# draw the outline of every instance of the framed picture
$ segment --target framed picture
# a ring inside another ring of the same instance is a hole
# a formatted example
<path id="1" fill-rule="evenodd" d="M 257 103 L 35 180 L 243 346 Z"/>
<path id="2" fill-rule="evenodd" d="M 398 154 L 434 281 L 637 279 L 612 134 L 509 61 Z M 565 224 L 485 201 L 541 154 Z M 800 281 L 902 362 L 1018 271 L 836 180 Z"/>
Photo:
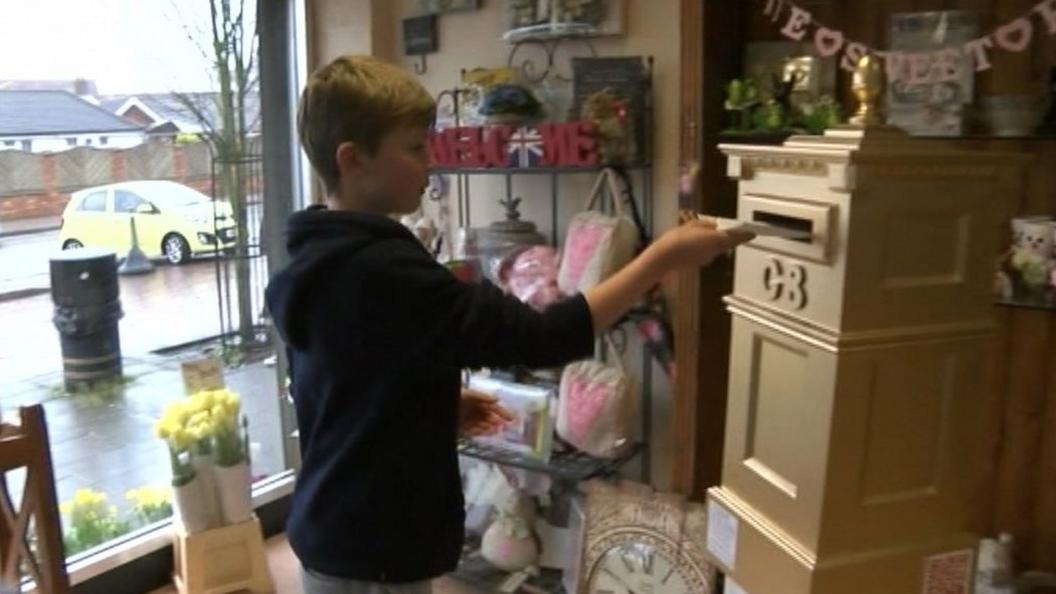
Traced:
<path id="1" fill-rule="evenodd" d="M 504 40 L 515 43 L 523 40 L 567 36 L 585 36 L 589 37 L 619 35 L 625 32 L 626 23 L 624 7 L 624 0 L 506 0 L 507 31 L 503 36 Z"/>
<path id="2" fill-rule="evenodd" d="M 438 47 L 435 20 L 435 14 L 403 19 L 404 55 L 422 55 L 436 52 Z"/>
<path id="3" fill-rule="evenodd" d="M 792 104 L 797 106 L 814 103 L 823 96 L 835 97 L 836 93 L 836 57 L 823 58 L 819 56 L 812 43 L 788 41 L 750 42 L 745 48 L 744 77 L 753 80 L 764 99 L 770 98 L 775 78 L 783 81 L 795 77 L 796 83 L 792 90 L 791 99 Z"/>
<path id="4" fill-rule="evenodd" d="M 964 106 L 973 101 L 975 73 L 971 56 L 958 51 L 955 65 L 958 76 L 951 79 L 945 76 L 932 77 L 931 73 L 945 72 L 950 68 L 949 57 L 934 51 L 947 47 L 960 48 L 965 42 L 978 38 L 978 15 L 971 11 L 933 11 L 931 12 L 897 13 L 891 16 L 889 31 L 890 50 L 908 54 L 928 54 L 933 61 L 924 80 L 914 80 L 906 70 L 888 82 L 887 99 L 888 123 L 902 128 L 911 134 L 920 135 L 955 136 L 963 134 Z M 903 68 L 908 69 L 912 60 L 905 60 Z"/>
<path id="5" fill-rule="evenodd" d="M 420 14 L 433 14 L 462 11 L 475 10 L 480 7 L 480 0 L 418 0 Z"/>
<path id="6" fill-rule="evenodd" d="M 615 127 L 619 129 L 617 134 L 610 134 L 601 147 L 602 163 L 622 164 L 646 162 L 650 157 L 645 151 L 647 103 L 650 79 L 642 56 L 615 56 L 611 57 L 572 57 L 573 83 L 573 97 L 569 121 L 588 121 L 598 129 L 613 132 Z M 599 105 L 611 104 L 612 98 L 620 106 L 616 109 L 598 109 Z M 624 139 L 626 146 L 620 146 L 619 137 Z"/>

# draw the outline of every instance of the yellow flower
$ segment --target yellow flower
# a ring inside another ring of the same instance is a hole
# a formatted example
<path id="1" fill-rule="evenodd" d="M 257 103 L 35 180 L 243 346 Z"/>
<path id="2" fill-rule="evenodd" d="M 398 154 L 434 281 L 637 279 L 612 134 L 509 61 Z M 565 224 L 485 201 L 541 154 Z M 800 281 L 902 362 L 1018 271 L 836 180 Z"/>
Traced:
<path id="1" fill-rule="evenodd" d="M 193 427 L 203 425 L 207 425 L 210 421 L 210 409 L 200 409 L 192 414 L 188 420 L 187 425 L 189 427 Z"/>
<path id="2" fill-rule="evenodd" d="M 141 508 L 150 507 L 155 507 L 170 503 L 171 499 L 171 494 L 170 490 L 156 487 L 146 486 L 139 489 L 135 489 L 129 490 L 126 494 L 126 499 Z"/>
<path id="3" fill-rule="evenodd" d="M 240 400 L 239 395 L 229 392 L 224 402 L 225 409 L 226 408 L 231 416 L 237 417 L 240 407 Z"/>
<path id="4" fill-rule="evenodd" d="M 178 401 L 174 403 L 173 412 L 174 423 L 185 424 L 190 416 L 191 411 L 185 402 Z"/>
<path id="5" fill-rule="evenodd" d="M 208 410 L 212 408 L 216 397 L 215 396 L 216 392 L 212 391 L 202 391 L 192 395 L 191 400 L 195 411 Z"/>
<path id="6" fill-rule="evenodd" d="M 87 521 L 89 522 L 115 514 L 116 510 L 107 505 L 106 497 L 103 493 L 94 491 L 90 489 L 77 489 L 71 502 L 65 502 L 60 505 L 60 511 L 70 517 L 71 524 L 76 524 Z"/>
<path id="7" fill-rule="evenodd" d="M 74 501 L 74 505 L 87 507 L 97 505 L 105 502 L 106 497 L 102 493 L 96 492 L 90 489 L 79 489 L 75 492 Z"/>
<path id="8" fill-rule="evenodd" d="M 175 401 L 166 406 L 161 418 L 155 426 L 155 432 L 161 439 L 168 439 L 174 430 L 185 425 L 188 419 L 190 412 L 185 402 L 179 401 Z"/>
<path id="9" fill-rule="evenodd" d="M 228 415 L 227 411 L 222 404 L 215 404 L 211 410 L 210 414 L 213 419 L 222 421 L 227 419 Z"/>
<path id="10" fill-rule="evenodd" d="M 202 439 L 205 435 L 205 433 L 200 425 L 192 425 L 187 427 L 186 433 L 189 439 L 193 441 L 198 441 Z"/>
<path id="11" fill-rule="evenodd" d="M 192 439 L 187 429 L 183 427 L 178 427 L 173 430 L 170 435 L 169 440 L 173 448 L 177 450 L 185 449 L 189 446 Z"/>
<path id="12" fill-rule="evenodd" d="M 163 440 L 167 440 L 171 434 L 170 428 L 169 424 L 166 423 L 164 419 L 163 419 L 156 422 L 154 426 L 154 431 L 156 436 Z"/>

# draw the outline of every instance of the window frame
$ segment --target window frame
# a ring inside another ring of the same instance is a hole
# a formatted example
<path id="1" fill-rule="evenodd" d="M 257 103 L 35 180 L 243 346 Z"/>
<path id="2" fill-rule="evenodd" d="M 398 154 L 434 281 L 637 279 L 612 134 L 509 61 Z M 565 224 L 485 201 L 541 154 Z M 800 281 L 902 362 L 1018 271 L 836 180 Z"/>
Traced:
<path id="1" fill-rule="evenodd" d="M 113 191 L 113 212 L 116 214 L 135 214 L 138 207 L 142 204 L 149 204 L 156 211 L 159 209 L 153 203 L 136 193 L 126 189 L 119 188 Z M 138 200 L 134 208 L 130 210 L 119 210 L 118 206 L 122 194 L 126 194 L 133 197 Z"/>
<path id="2" fill-rule="evenodd" d="M 104 214 L 110 211 L 108 195 L 111 192 L 108 190 L 101 190 L 89 193 L 83 196 L 77 206 L 76 211 L 86 213 L 100 213 Z M 88 200 L 100 195 L 102 196 L 102 209 L 91 209 L 87 208 Z"/>

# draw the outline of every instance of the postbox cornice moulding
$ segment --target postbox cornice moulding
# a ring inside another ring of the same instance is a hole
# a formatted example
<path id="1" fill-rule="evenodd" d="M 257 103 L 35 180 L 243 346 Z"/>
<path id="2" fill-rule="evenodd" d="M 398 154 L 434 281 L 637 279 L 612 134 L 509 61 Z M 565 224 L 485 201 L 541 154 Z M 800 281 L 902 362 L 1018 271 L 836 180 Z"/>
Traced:
<path id="1" fill-rule="evenodd" d="M 791 316 L 785 312 L 735 295 L 724 297 L 728 310 L 732 315 L 741 317 L 793 338 L 797 339 L 828 352 L 842 352 L 879 346 L 886 347 L 892 344 L 928 343 L 985 338 L 990 337 L 996 329 L 996 322 L 990 317 L 975 320 L 944 324 L 907 326 L 880 330 L 841 332 Z"/>
<path id="2" fill-rule="evenodd" d="M 759 172 L 781 173 L 807 177 L 834 178 L 833 171 L 840 172 L 832 182 L 833 187 L 844 188 L 852 187 L 854 175 L 848 166 L 847 154 L 831 153 L 827 154 L 807 155 L 797 151 L 772 150 L 781 147 L 767 147 L 771 150 L 764 152 L 745 151 L 737 150 L 728 152 L 727 175 L 735 180 L 750 180 Z M 725 151 L 725 145 L 720 145 L 720 149 Z"/>

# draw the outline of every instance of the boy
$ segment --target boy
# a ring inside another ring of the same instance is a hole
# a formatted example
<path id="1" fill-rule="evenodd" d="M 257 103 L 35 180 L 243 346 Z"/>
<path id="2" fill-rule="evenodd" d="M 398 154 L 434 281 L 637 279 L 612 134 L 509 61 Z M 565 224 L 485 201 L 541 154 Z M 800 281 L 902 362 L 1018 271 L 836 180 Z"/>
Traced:
<path id="1" fill-rule="evenodd" d="M 302 564 L 305 593 L 429 593 L 429 580 L 455 568 L 462 548 L 464 517 L 456 444 L 459 430 L 471 433 L 494 432 L 509 418 L 490 399 L 460 394 L 460 371 L 466 367 L 505 366 L 553 367 L 592 355 L 595 334 L 609 327 L 667 272 L 681 267 L 702 266 L 751 236 L 723 233 L 703 223 L 689 223 L 665 234 L 626 267 L 599 286 L 538 313 L 489 284 L 465 285 L 432 259 L 411 233 L 388 216 L 417 210 L 431 164 L 426 137 L 436 109 L 432 98 L 407 72 L 372 58 L 345 56 L 312 74 L 300 101 L 297 125 L 302 145 L 326 187 L 327 203 L 290 216 L 288 232 L 289 266 L 275 275 L 267 290 L 268 306 L 288 349 L 292 390 L 300 432 L 302 464 L 288 526 L 289 541 Z"/>

